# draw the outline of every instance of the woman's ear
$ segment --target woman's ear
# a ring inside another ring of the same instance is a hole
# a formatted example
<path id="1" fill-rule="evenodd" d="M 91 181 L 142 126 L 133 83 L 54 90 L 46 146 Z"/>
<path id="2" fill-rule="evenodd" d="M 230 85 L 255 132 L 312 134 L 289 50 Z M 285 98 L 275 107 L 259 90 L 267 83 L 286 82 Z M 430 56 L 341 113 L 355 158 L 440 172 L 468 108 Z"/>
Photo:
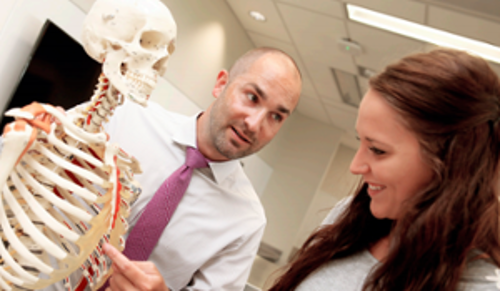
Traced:
<path id="1" fill-rule="evenodd" d="M 218 98 L 221 93 L 222 92 L 223 92 L 225 88 L 228 83 L 229 74 L 227 70 L 221 70 L 218 75 L 217 78 L 216 82 L 213 89 L 212 94 L 215 98 Z"/>

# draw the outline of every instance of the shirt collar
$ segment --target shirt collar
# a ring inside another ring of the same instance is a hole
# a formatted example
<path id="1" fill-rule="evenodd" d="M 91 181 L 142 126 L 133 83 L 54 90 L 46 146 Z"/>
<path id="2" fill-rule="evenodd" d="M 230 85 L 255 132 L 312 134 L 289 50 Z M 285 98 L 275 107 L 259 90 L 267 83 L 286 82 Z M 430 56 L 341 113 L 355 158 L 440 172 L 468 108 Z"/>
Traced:
<path id="1" fill-rule="evenodd" d="M 185 147 L 189 146 L 192 147 L 197 147 L 196 137 L 197 119 L 203 112 L 200 112 L 180 123 L 178 127 L 174 129 L 173 136 L 173 141 L 178 144 Z M 239 164 L 239 160 L 228 160 L 230 161 L 218 162 L 209 162 L 209 166 L 212 172 L 217 183 L 220 184 L 233 173 L 235 172 Z"/>

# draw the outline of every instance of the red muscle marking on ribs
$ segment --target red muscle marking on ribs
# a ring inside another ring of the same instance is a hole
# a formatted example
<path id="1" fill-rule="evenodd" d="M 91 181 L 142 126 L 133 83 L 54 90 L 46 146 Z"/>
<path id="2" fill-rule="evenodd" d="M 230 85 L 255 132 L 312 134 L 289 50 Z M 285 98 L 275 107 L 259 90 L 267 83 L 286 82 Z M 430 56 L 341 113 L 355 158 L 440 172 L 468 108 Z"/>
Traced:
<path id="1" fill-rule="evenodd" d="M 83 187 L 83 185 L 77 177 L 71 172 L 67 170 L 64 170 L 64 171 L 73 182 L 81 187 Z"/>
<path id="2" fill-rule="evenodd" d="M 72 230 L 72 229 L 69 224 L 65 221 L 62 222 L 68 227 L 68 229 Z"/>
<path id="3" fill-rule="evenodd" d="M 102 161 L 102 160 L 95 152 L 92 148 L 88 147 L 89 152 L 97 159 L 100 161 Z"/>
<path id="4" fill-rule="evenodd" d="M 91 117 L 91 114 L 88 114 L 86 122 L 87 125 L 90 125 L 91 119 L 92 115 Z"/>
<path id="5" fill-rule="evenodd" d="M 78 166 L 82 168 L 84 168 L 83 166 L 78 160 L 74 159 L 72 161 L 73 164 Z M 84 161 L 86 165 L 90 167 L 92 169 L 96 169 L 94 168 L 96 167 L 91 164 L 85 161 Z"/>
<path id="6" fill-rule="evenodd" d="M 88 231 L 88 229 L 86 225 L 84 224 L 86 223 L 80 222 L 80 225 L 86 230 L 84 231 Z"/>
<path id="7" fill-rule="evenodd" d="M 84 278 L 82 278 L 75 289 L 75 291 L 84 291 L 88 284 L 87 280 Z"/>
<path id="8" fill-rule="evenodd" d="M 57 195 L 59 198 L 64 199 L 65 199 L 61 194 L 58 189 L 57 187 L 53 187 L 53 193 Z"/>
<path id="9" fill-rule="evenodd" d="M 116 221 L 120 207 L 121 196 L 120 195 L 122 187 L 122 186 L 119 180 L 120 171 L 119 170 L 117 166 L 116 168 L 117 156 L 114 156 L 114 161 L 116 169 L 116 188 L 114 194 L 116 198 L 115 203 L 115 204 L 111 206 L 114 208 L 114 213 L 112 218 L 111 225 L 112 229 L 114 229 Z"/>

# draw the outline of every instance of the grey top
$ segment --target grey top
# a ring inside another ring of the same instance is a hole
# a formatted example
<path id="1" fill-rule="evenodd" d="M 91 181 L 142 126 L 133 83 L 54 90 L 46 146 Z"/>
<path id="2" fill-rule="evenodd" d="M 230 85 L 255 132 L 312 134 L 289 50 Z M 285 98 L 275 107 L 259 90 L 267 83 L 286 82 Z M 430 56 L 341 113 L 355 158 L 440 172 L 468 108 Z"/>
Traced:
<path id="1" fill-rule="evenodd" d="M 346 258 L 331 261 L 321 267 L 307 277 L 296 289 L 298 291 L 318 291 L 322 290 L 337 291 L 361 291 L 365 280 L 371 269 L 379 262 L 367 249 L 358 253 Z M 458 291 L 496 291 L 500 290 L 500 271 L 492 264 L 484 260 L 475 260 L 468 263 L 467 268 L 461 280 Z M 351 199 L 347 198 L 339 202 L 330 212 L 322 224 L 332 224 L 347 206 Z"/>

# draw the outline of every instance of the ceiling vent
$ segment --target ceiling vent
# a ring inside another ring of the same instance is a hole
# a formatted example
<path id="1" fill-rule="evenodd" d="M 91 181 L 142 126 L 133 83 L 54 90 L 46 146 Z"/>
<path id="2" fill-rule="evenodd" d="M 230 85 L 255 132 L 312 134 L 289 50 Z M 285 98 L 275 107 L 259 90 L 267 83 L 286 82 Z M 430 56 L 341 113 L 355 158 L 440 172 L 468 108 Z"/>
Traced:
<path id="1" fill-rule="evenodd" d="M 462 11 L 468 13 L 495 18 L 495 19 L 500 21 L 500 1 L 496 0 L 475 0 L 473 1 L 469 0 L 418 0 L 422 2 L 429 4 L 434 4 L 444 6 L 448 8 L 461 10 Z"/>
<path id="2" fill-rule="evenodd" d="M 342 71 L 337 69 L 331 68 L 332 73 L 340 95 L 344 103 L 353 106 L 357 108 L 358 107 L 362 97 L 360 88 L 358 80 L 356 75 Z"/>

